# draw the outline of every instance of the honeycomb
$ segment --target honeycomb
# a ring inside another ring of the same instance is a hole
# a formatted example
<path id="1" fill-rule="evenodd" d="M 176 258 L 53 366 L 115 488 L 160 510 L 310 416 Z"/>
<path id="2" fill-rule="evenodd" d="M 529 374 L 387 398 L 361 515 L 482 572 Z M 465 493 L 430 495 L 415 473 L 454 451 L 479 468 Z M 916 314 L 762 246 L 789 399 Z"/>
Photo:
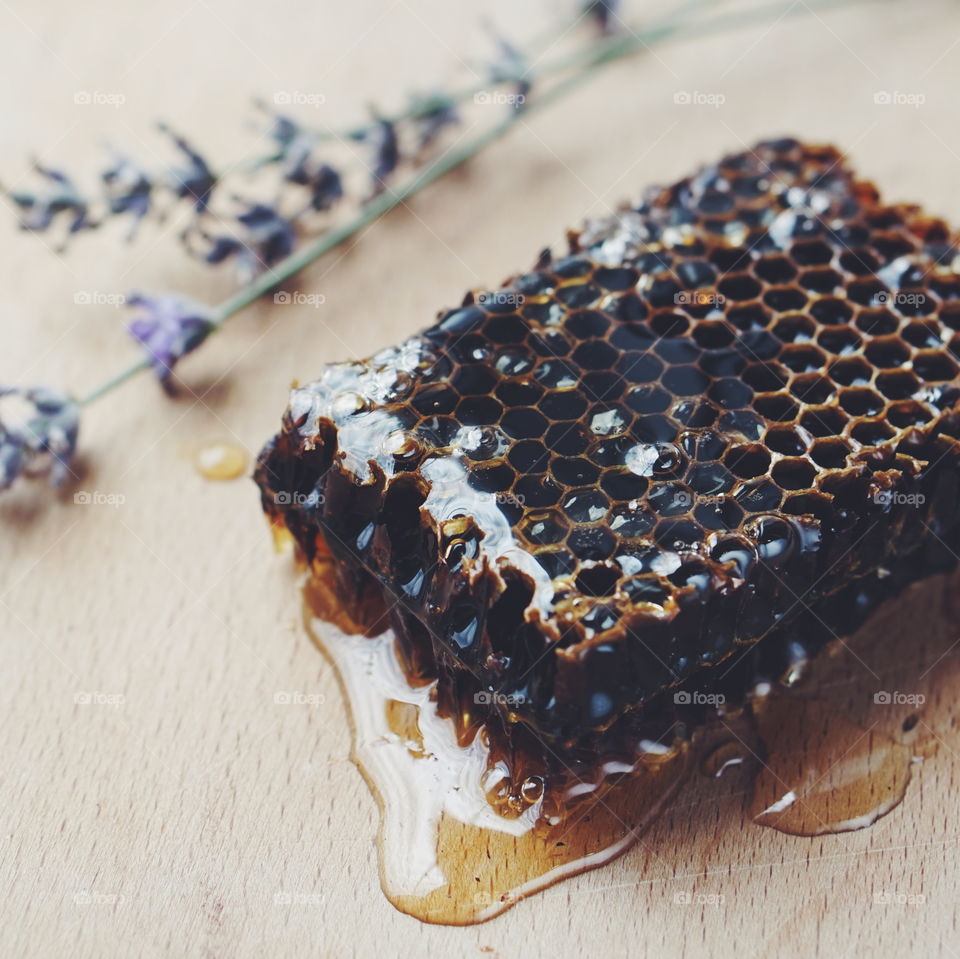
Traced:
<path id="1" fill-rule="evenodd" d="M 440 703 L 466 736 L 483 723 L 513 756 L 526 740 L 570 762 L 600 748 L 638 740 L 652 721 L 667 731 L 710 691 L 739 695 L 760 676 L 780 680 L 912 579 L 955 564 L 958 539 L 960 255 L 949 227 L 910 205 L 883 206 L 873 186 L 855 179 L 836 149 L 781 138 L 729 156 L 668 188 L 652 189 L 639 204 L 571 231 L 565 256 L 543 251 L 534 267 L 495 290 L 473 293 L 424 332 L 363 362 L 332 363 L 316 382 L 293 391 L 280 433 L 262 452 L 256 476 L 268 516 L 291 531 L 309 561 L 331 555 L 344 603 L 375 595 L 384 600 L 412 680 L 437 679 Z"/>

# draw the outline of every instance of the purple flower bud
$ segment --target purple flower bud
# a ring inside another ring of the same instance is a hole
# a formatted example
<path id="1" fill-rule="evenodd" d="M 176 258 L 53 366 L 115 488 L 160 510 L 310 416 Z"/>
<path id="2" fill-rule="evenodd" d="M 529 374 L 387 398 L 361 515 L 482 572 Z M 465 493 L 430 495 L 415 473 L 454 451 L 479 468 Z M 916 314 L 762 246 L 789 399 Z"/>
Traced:
<path id="1" fill-rule="evenodd" d="M 80 407 L 73 399 L 61 391 L 46 387 L 17 388 L 13 387 L 0 387 L 0 400 L 17 398 L 28 406 L 28 412 L 17 419 L 9 417 L 0 420 L 0 490 L 7 490 L 19 476 L 48 472 L 54 485 L 60 486 L 72 472 L 70 464 L 75 453 L 79 429 Z"/>
<path id="2" fill-rule="evenodd" d="M 179 198 L 184 199 L 188 198 L 193 202 L 196 213 L 203 214 L 208 208 L 211 196 L 217 184 L 217 176 L 203 157 L 191 146 L 189 142 L 162 122 L 158 128 L 168 135 L 186 159 L 186 165 L 179 168 L 171 167 L 167 174 L 170 187 Z"/>
<path id="3" fill-rule="evenodd" d="M 21 227 L 26 230 L 45 232 L 58 216 L 65 213 L 71 215 L 67 234 L 74 234 L 91 225 L 88 218 L 88 202 L 80 193 L 69 176 L 61 171 L 34 163 L 34 170 L 46 180 L 49 186 L 46 192 L 17 191 L 9 194 L 10 198 L 22 210 Z"/>
<path id="4" fill-rule="evenodd" d="M 172 370 L 179 359 L 199 346 L 215 326 L 212 316 L 206 308 L 175 295 L 147 296 L 135 294 L 126 300 L 132 306 L 142 308 L 143 313 L 128 324 L 128 331 L 133 338 L 144 347 L 153 369 L 164 386 L 168 386 Z"/>

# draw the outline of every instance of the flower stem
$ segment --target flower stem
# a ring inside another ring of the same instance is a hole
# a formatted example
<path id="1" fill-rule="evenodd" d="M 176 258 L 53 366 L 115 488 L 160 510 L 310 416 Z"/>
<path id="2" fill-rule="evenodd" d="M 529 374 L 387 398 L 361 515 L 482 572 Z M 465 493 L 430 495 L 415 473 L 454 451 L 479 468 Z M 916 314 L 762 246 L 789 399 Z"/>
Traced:
<path id="1" fill-rule="evenodd" d="M 683 28 L 685 35 L 698 35 L 742 25 L 753 25 L 765 19 L 777 19 L 825 8 L 849 5 L 858 0 L 814 0 L 801 6 L 788 0 L 775 0 L 761 7 L 691 23 L 685 17 L 690 10 L 701 6 L 704 0 L 691 0 L 659 24 L 638 32 L 629 30 L 607 37 L 572 56 L 555 61 L 536 73 L 539 78 L 545 73 L 571 69 L 576 71 L 530 99 L 521 110 L 511 110 L 506 118 L 475 137 L 440 156 L 397 189 L 388 188 L 365 204 L 353 218 L 325 232 L 261 274 L 212 309 L 213 324 L 218 328 L 263 296 L 429 185 L 470 160 L 508 132 L 521 119 L 553 102 L 590 77 L 595 68 L 649 47 Z M 106 395 L 152 365 L 145 359 L 132 365 L 77 401 L 85 406 Z"/>

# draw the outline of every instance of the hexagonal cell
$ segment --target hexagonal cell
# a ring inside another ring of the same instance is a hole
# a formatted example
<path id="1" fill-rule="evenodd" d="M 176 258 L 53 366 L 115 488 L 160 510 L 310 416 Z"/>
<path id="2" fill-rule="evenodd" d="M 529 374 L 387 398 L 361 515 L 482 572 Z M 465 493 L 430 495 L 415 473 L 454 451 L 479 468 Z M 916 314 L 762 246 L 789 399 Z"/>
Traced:
<path id="1" fill-rule="evenodd" d="M 863 276 L 875 274 L 883 266 L 880 261 L 869 249 L 861 248 L 853 250 L 848 250 L 842 253 L 839 262 L 841 269 L 854 276 Z"/>
<path id="2" fill-rule="evenodd" d="M 716 349 L 729 346 L 734 340 L 735 336 L 734 332 L 727 323 L 721 320 L 701 320 L 696 325 L 691 334 L 698 345 L 705 349 Z"/>
<path id="3" fill-rule="evenodd" d="M 690 322 L 686 316 L 673 312 L 657 312 L 652 315 L 649 320 L 650 327 L 658 337 L 678 337 L 684 335 L 690 326 Z"/>
<path id="4" fill-rule="evenodd" d="M 694 509 L 694 518 L 705 529 L 722 531 L 737 528 L 743 520 L 744 512 L 732 496 L 725 496 L 700 503 Z"/>
<path id="5" fill-rule="evenodd" d="M 491 396 L 472 396 L 461 399 L 456 409 L 456 417 L 464 426 L 491 426 L 497 423 L 503 414 L 503 406 Z"/>
<path id="6" fill-rule="evenodd" d="M 928 351 L 917 352 L 914 357 L 912 365 L 914 372 L 923 380 L 937 382 L 953 380 L 960 371 L 956 362 L 948 355 L 940 352 Z"/>
<path id="7" fill-rule="evenodd" d="M 763 513 L 777 509 L 782 501 L 783 494 L 778 486 L 770 480 L 762 479 L 742 484 L 734 495 L 737 503 L 748 513 Z"/>
<path id="8" fill-rule="evenodd" d="M 783 313 L 802 310 L 806 307 L 808 300 L 807 294 L 802 290 L 793 286 L 784 286 L 782 287 L 773 287 L 764 292 L 763 297 L 764 304 L 774 311 Z"/>
<path id="9" fill-rule="evenodd" d="M 850 437 L 865 446 L 875 446 L 887 441 L 896 435 L 894 430 L 888 423 L 878 420 L 860 421 L 853 426 L 850 432 Z"/>
<path id="10" fill-rule="evenodd" d="M 817 341 L 820 347 L 834 354 L 841 355 L 853 352 L 859 348 L 862 342 L 861 337 L 857 331 L 848 327 L 832 327 L 821 330 L 817 337 Z"/>
<path id="11" fill-rule="evenodd" d="M 785 343 L 807 342 L 813 339 L 817 329 L 816 323 L 809 317 L 801 314 L 795 314 L 782 317 L 772 327 L 772 334 Z"/>
<path id="12" fill-rule="evenodd" d="M 620 536 L 627 539 L 633 539 L 643 537 L 653 529 L 657 519 L 651 511 L 639 505 L 623 504 L 618 504 L 613 507 L 610 516 L 610 528 Z"/>
<path id="13" fill-rule="evenodd" d="M 532 407 L 520 407 L 507 410 L 503 415 L 500 421 L 500 426 L 506 434 L 516 439 L 536 438 L 542 436 L 547 429 L 549 424 L 547 420 L 539 411 Z"/>
<path id="14" fill-rule="evenodd" d="M 906 324 L 901 333 L 902 338 L 913 346 L 919 349 L 926 349 L 941 347 L 940 328 L 939 323 L 935 320 L 913 320 Z"/>
<path id="15" fill-rule="evenodd" d="M 654 533 L 655 540 L 664 549 L 675 551 L 687 550 L 704 540 L 704 532 L 702 528 L 696 521 L 688 519 L 680 520 L 662 520 L 658 523 Z"/>
<path id="16" fill-rule="evenodd" d="M 604 340 L 589 340 L 580 344 L 574 351 L 571 360 L 583 369 L 594 370 L 606 370 L 612 368 L 619 358 L 618 352 Z"/>
<path id="17" fill-rule="evenodd" d="M 851 450 L 845 440 L 836 437 L 815 440 L 811 447 L 810 454 L 812 459 L 818 466 L 830 469 L 843 467 L 846 463 L 846 457 Z"/>
<path id="18" fill-rule="evenodd" d="M 771 475 L 774 481 L 784 490 L 797 490 L 809 488 L 816 474 L 816 468 L 804 458 L 785 458 L 774 464 Z"/>
<path id="19" fill-rule="evenodd" d="M 755 331 L 765 329 L 770 323 L 773 315 L 759 303 L 749 303 L 728 309 L 726 317 L 727 321 L 738 329 L 744 331 Z"/>
<path id="20" fill-rule="evenodd" d="M 565 391 L 551 391 L 544 394 L 537 404 L 540 411 L 552 421 L 575 420 L 584 414 L 588 405 L 586 399 L 575 391 L 567 390 Z"/>
<path id="21" fill-rule="evenodd" d="M 887 420 L 894 426 L 900 429 L 904 429 L 915 426 L 924 426 L 929 420 L 929 411 L 924 405 L 915 400 L 905 400 L 890 404 L 887 414 Z"/>
<path id="22" fill-rule="evenodd" d="M 575 387 L 579 383 L 580 379 L 577 369 L 564 359 L 551 359 L 543 361 L 536 367 L 534 375 L 538 382 L 548 389 L 559 389 Z"/>
<path id="23" fill-rule="evenodd" d="M 740 380 L 733 378 L 723 378 L 715 381 L 710 387 L 707 393 L 708 398 L 714 403 L 724 409 L 741 409 L 749 405 L 753 397 L 753 390 L 746 384 Z"/>
<path id="24" fill-rule="evenodd" d="M 527 508 L 543 508 L 556 505 L 564 491 L 549 475 L 532 474 L 519 477 L 513 488 L 512 493 L 516 503 Z"/>
<path id="25" fill-rule="evenodd" d="M 841 299 L 829 296 L 820 298 L 812 304 L 810 312 L 814 319 L 819 323 L 830 326 L 846 325 L 853 315 L 853 310 L 850 304 Z"/>
<path id="26" fill-rule="evenodd" d="M 883 307 L 875 309 L 861 309 L 857 316 L 856 325 L 861 331 L 872 336 L 881 336 L 894 334 L 899 330 L 900 320 L 891 312 Z"/>
<path id="27" fill-rule="evenodd" d="M 799 373 L 819 371 L 823 369 L 827 361 L 825 353 L 817 347 L 810 344 L 788 344 L 783 349 L 780 359 L 781 364 L 792 372 Z"/>
<path id="28" fill-rule="evenodd" d="M 494 365 L 497 370 L 504 375 L 521 375 L 532 370 L 535 362 L 529 357 L 525 351 L 515 348 L 504 348 L 497 353 Z"/>
<path id="29" fill-rule="evenodd" d="M 805 270 L 797 280 L 802 289 L 822 294 L 832 293 L 843 286 L 843 278 L 837 271 L 827 268 Z"/>
<path id="30" fill-rule="evenodd" d="M 576 456 L 586 451 L 594 437 L 581 423 L 567 423 L 556 423 L 550 426 L 545 434 L 544 441 L 546 447 L 554 453 L 563 456 Z"/>
<path id="31" fill-rule="evenodd" d="M 603 404 L 596 404 L 589 411 L 586 418 L 588 427 L 591 433 L 598 436 L 609 436 L 616 435 L 625 431 L 632 419 L 632 414 L 625 409 L 618 406 L 610 406 Z"/>
<path id="32" fill-rule="evenodd" d="M 556 510 L 543 510 L 529 513 L 520 524 L 519 531 L 534 546 L 550 545 L 561 542 L 566 536 L 569 530 L 568 524 L 564 516 Z"/>
<path id="33" fill-rule="evenodd" d="M 504 463 L 495 463 L 491 465 L 478 465 L 468 474 L 468 484 L 473 488 L 482 492 L 497 493 L 509 491 L 513 486 L 517 478 L 515 471 L 508 465 Z"/>
<path id="34" fill-rule="evenodd" d="M 853 356 L 835 360 L 829 367 L 827 374 L 834 383 L 843 386 L 868 386 L 873 376 L 874 371 L 870 364 L 860 357 Z"/>
<path id="35" fill-rule="evenodd" d="M 580 340 L 588 340 L 603 336 L 610 328 L 610 320 L 602 313 L 597 310 L 573 310 L 567 318 L 564 327 L 568 333 Z"/>
<path id="36" fill-rule="evenodd" d="M 808 432 L 815 437 L 825 437 L 840 436 L 848 422 L 848 417 L 842 410 L 832 407 L 825 407 L 806 410 L 801 417 L 799 423 Z"/>
<path id="37" fill-rule="evenodd" d="M 771 284 L 783 284 L 792 281 L 798 272 L 788 257 L 780 255 L 769 255 L 758 258 L 753 265 L 754 272 L 762 280 Z"/>
<path id="38" fill-rule="evenodd" d="M 693 396 L 702 394 L 709 385 L 709 378 L 695 366 L 675 366 L 666 370 L 662 378 L 663 387 L 676 396 Z"/>
<path id="39" fill-rule="evenodd" d="M 893 370 L 891 371 L 882 371 L 877 374 L 875 382 L 876 388 L 885 396 L 890 399 L 904 399 L 912 396 L 920 388 L 920 382 L 917 376 L 910 370 Z"/>
<path id="40" fill-rule="evenodd" d="M 684 484 L 673 482 L 655 484 L 648 493 L 647 502 L 659 516 L 676 516 L 688 512 L 693 504 L 694 498 L 690 490 Z"/>
<path id="41" fill-rule="evenodd" d="M 587 596 L 598 597 L 610 596 L 616 591 L 617 585 L 622 575 L 622 570 L 615 563 L 596 563 L 581 570 L 575 581 L 575 586 L 580 593 Z"/>
<path id="42" fill-rule="evenodd" d="M 520 380 L 513 379 L 501 381 L 494 391 L 495 397 L 508 408 L 515 406 L 531 406 L 537 404 L 544 393 L 544 388 L 537 383 L 529 380 Z M 485 389 L 484 393 L 490 391 Z"/>
<path id="43" fill-rule="evenodd" d="M 844 388 L 839 391 L 839 404 L 846 412 L 854 416 L 868 416 L 875 415 L 882 411 L 885 405 L 884 399 L 871 389 L 859 387 Z"/>
<path id="44" fill-rule="evenodd" d="M 484 326 L 484 333 L 488 339 L 495 343 L 506 344 L 520 343 L 525 339 L 530 329 L 527 323 L 519 316 L 515 314 L 490 316 Z"/>
<path id="45" fill-rule="evenodd" d="M 534 554 L 537 561 L 544 569 L 552 580 L 571 575 L 577 567 L 577 561 L 571 552 L 565 549 L 557 549 L 553 550 L 539 550 Z"/>
<path id="46" fill-rule="evenodd" d="M 621 354 L 614 368 L 631 384 L 655 382 L 663 372 L 663 362 L 654 354 L 632 351 Z"/>
<path id="47" fill-rule="evenodd" d="M 582 560 L 605 560 L 611 556 L 616 546 L 616 539 L 610 531 L 600 526 L 576 527 L 567 538 L 567 546 L 574 554 Z"/>
<path id="48" fill-rule="evenodd" d="M 786 394 L 782 393 L 773 393 L 756 396 L 753 402 L 753 407 L 760 416 L 776 422 L 789 422 L 795 419 L 799 412 L 799 406 L 796 401 Z"/>
<path id="49" fill-rule="evenodd" d="M 768 428 L 765 438 L 765 444 L 771 451 L 783 454 L 796 456 L 806 452 L 807 443 L 797 429 L 789 426 L 777 426 Z"/>
<path id="50" fill-rule="evenodd" d="M 873 364 L 882 369 L 899 367 L 909 360 L 911 354 L 909 349 L 898 337 L 886 335 L 876 337 L 869 342 L 865 349 L 865 356 Z"/>
<path id="51" fill-rule="evenodd" d="M 717 288 L 720 295 L 731 302 L 741 302 L 755 299 L 760 295 L 762 288 L 759 282 L 747 273 L 727 275 L 720 281 Z"/>
<path id="52" fill-rule="evenodd" d="M 583 488 L 574 490 L 565 497 L 561 504 L 563 510 L 567 517 L 575 523 L 593 523 L 602 520 L 606 517 L 610 504 L 609 500 L 600 490 L 593 488 Z"/>
<path id="53" fill-rule="evenodd" d="M 611 500 L 622 501 L 628 501 L 640 498 L 646 492 L 648 484 L 646 479 L 629 470 L 607 470 L 601 478 L 601 487 Z"/>
<path id="54" fill-rule="evenodd" d="M 728 492 L 733 486 L 735 481 L 733 476 L 725 466 L 719 463 L 698 463 L 691 468 L 686 478 L 686 482 L 693 491 L 702 496 L 713 496 Z"/>
<path id="55" fill-rule="evenodd" d="M 566 486 L 573 487 L 585 486 L 595 482 L 599 478 L 600 470 L 588 458 L 582 457 L 555 457 L 550 465 L 550 471 L 553 477 L 560 483 Z"/>
<path id="56" fill-rule="evenodd" d="M 744 370 L 742 376 L 743 381 L 756 392 L 775 392 L 784 388 L 789 380 L 789 371 L 779 363 L 772 362 L 764 363 L 751 363 Z"/>
<path id="57" fill-rule="evenodd" d="M 790 249 L 790 255 L 794 262 L 803 266 L 825 265 L 831 262 L 834 255 L 833 248 L 822 240 L 807 240 L 794 243 Z"/>
<path id="58" fill-rule="evenodd" d="M 769 451 L 763 446 L 759 444 L 746 444 L 732 447 L 728 450 L 724 458 L 724 463 L 733 474 L 742 479 L 749 479 L 766 474 L 770 467 L 771 459 Z"/>
<path id="59" fill-rule="evenodd" d="M 540 440 L 524 440 L 513 445 L 509 451 L 507 458 L 511 466 L 521 474 L 542 473 L 548 468 L 550 453 Z"/>
<path id="60" fill-rule="evenodd" d="M 608 291 L 624 291 L 632 289 L 636 286 L 639 278 L 638 271 L 629 267 L 600 267 L 594 273 L 594 281 Z"/>

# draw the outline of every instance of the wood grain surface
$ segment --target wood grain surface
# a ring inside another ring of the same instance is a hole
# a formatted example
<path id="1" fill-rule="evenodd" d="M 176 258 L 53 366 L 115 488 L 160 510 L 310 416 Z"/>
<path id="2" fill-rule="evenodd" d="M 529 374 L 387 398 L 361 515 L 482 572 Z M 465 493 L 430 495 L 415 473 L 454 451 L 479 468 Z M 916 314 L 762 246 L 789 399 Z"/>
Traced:
<path id="1" fill-rule="evenodd" d="M 604 71 L 566 100 L 519 124 L 507 139 L 306 271 L 299 288 L 324 295 L 323 307 L 258 305 L 182 364 L 179 394 L 171 400 L 145 375 L 90 409 L 83 424 L 80 478 L 58 499 L 38 483 L 21 485 L 0 501 L 0 649 L 3 719 L 0 728 L 0 954 L 7 956 L 574 956 L 903 956 L 958 955 L 958 732 L 945 725 L 937 751 L 915 772 L 903 804 L 867 831 L 811 839 L 788 836 L 749 822 L 744 788 L 706 791 L 667 814 L 634 850 L 613 864 L 562 884 L 483 926 L 429 927 L 392 909 L 378 889 L 375 804 L 349 757 L 349 730 L 332 670 L 305 636 L 290 558 L 274 555 L 253 482 L 203 480 L 192 463 L 196 446 L 215 439 L 238 442 L 253 454 L 277 426 L 291 379 L 310 379 L 326 361 L 366 354 L 429 323 L 437 310 L 526 266 L 569 225 L 762 137 L 786 133 L 837 143 L 889 199 L 916 201 L 960 223 L 960 126 L 957 122 L 960 10 L 950 2 L 877 2 L 740 28 L 723 36 L 675 42 Z M 396 108 L 406 91 L 473 80 L 490 44 L 479 23 L 486 16 L 519 42 L 570 15 L 570 4 L 500 0 L 276 0 L 272 3 L 173 0 L 160 4 L 0 0 L 0 183 L 27 184 L 31 153 L 93 181 L 109 140 L 155 163 L 169 156 L 152 123 L 168 119 L 224 164 L 250 148 L 250 98 L 289 90 L 323 94 L 323 108 L 299 107 L 299 116 L 318 125 L 349 123 L 372 101 Z M 176 289 L 211 303 L 232 289 L 232 277 L 186 260 L 171 224 L 149 226 L 127 247 L 117 223 L 59 255 L 46 237 L 21 235 L 7 209 L 0 210 L 0 382 L 59 384 L 84 393 L 136 355 L 122 331 L 123 312 L 103 299 L 127 291 Z M 720 107 L 674 103 L 679 90 L 723 94 Z M 923 95 L 917 106 L 874 102 L 882 91 Z M 625 0 L 625 14 L 649 18 L 665 5 Z M 111 495 L 115 505 L 75 505 L 76 491 Z M 948 710 L 960 687 L 944 680 L 934 705 Z M 311 705 L 278 705 L 282 691 L 303 692 Z M 122 94 L 120 105 L 76 97 L 78 93 Z M 937 671 L 949 679 L 954 653 L 949 644 Z M 917 642 L 904 628 L 902 657 L 913 657 Z"/>

